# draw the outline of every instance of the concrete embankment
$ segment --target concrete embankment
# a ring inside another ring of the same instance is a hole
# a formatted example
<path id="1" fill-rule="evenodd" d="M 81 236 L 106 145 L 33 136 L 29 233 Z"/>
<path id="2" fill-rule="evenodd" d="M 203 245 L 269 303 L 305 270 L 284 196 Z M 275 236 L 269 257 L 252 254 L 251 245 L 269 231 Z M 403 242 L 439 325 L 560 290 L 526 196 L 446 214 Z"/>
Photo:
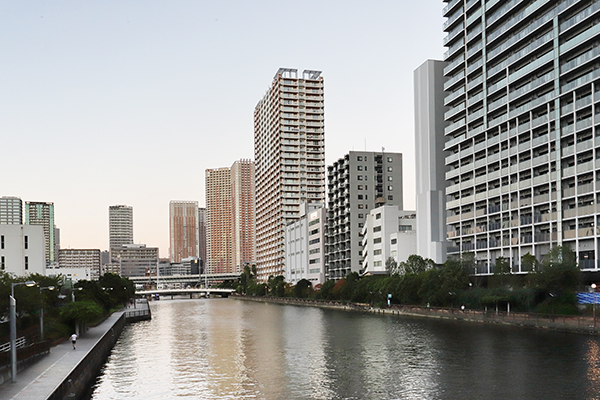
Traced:
<path id="1" fill-rule="evenodd" d="M 442 319 L 467 322 L 505 325 L 570 332 L 597 336 L 600 332 L 600 321 L 594 322 L 593 317 L 579 316 L 561 316 L 537 314 L 496 312 L 495 311 L 464 310 L 452 308 L 442 308 L 393 305 L 389 308 L 374 308 L 364 304 L 348 303 L 333 301 L 324 301 L 303 299 L 236 296 L 235 299 L 251 301 L 325 308 L 341 310 L 352 312 L 363 312 L 387 315 Z"/>
<path id="2" fill-rule="evenodd" d="M 139 300 L 135 307 L 131 306 L 122 311 L 114 313 L 99 325 L 92 327 L 78 338 L 75 350 L 70 341 L 65 341 L 50 349 L 50 353 L 18 374 L 16 383 L 6 383 L 0 386 L 0 399 L 49 399 L 53 400 L 64 399 L 79 399 L 86 391 L 96 378 L 127 322 L 150 318 L 150 310 L 147 302 Z"/>

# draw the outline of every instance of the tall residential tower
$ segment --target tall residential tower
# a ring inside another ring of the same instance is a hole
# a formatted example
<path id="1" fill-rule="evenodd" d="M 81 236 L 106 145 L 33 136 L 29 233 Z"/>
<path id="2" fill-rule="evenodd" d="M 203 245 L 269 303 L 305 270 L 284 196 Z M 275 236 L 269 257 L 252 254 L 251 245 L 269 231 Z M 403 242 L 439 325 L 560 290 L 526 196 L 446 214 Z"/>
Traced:
<path id="1" fill-rule="evenodd" d="M 324 82 L 320 71 L 305 70 L 299 77 L 297 69 L 279 68 L 267 92 L 254 109 L 254 143 L 256 174 L 256 230 L 257 267 L 259 280 L 265 281 L 271 275 L 280 275 L 284 274 L 285 256 L 285 227 L 288 223 L 296 221 L 300 215 L 300 203 L 305 202 L 325 202 L 324 127 Z"/>
<path id="2" fill-rule="evenodd" d="M 444 9 L 444 23 L 446 54 L 444 71 L 446 96 L 444 101 L 446 126 L 444 130 L 448 186 L 446 190 L 447 232 L 450 242 L 448 253 L 474 252 L 477 260 L 476 274 L 491 274 L 496 259 L 501 256 L 509 259 L 514 273 L 525 272 L 521 261 L 528 252 L 539 259 L 557 245 L 569 245 L 577 254 L 580 267 L 585 270 L 597 270 L 599 245 L 600 163 L 600 118 L 596 117 L 600 108 L 600 3 L 596 1 L 572 0 L 502 1 L 450 0 Z"/>
<path id="3" fill-rule="evenodd" d="M 231 168 L 206 169 L 206 215 L 207 237 L 207 257 L 206 270 L 210 273 L 240 273 L 245 263 L 255 262 L 255 210 L 254 205 L 255 177 L 254 163 L 249 160 L 235 161 Z"/>
<path id="4" fill-rule="evenodd" d="M 121 205 L 116 205 L 112 206 L 109 206 L 109 248 L 111 252 L 111 258 L 113 262 L 117 262 L 117 255 L 122 246 L 129 244 L 133 244 L 133 209 L 131 206 Z"/>
<path id="5" fill-rule="evenodd" d="M 172 263 L 178 263 L 182 260 L 189 257 L 198 257 L 199 251 L 198 208 L 198 202 L 194 201 L 171 201 L 169 214 L 170 222 L 170 258 Z"/>
<path id="6" fill-rule="evenodd" d="M 27 201 L 25 205 L 25 225 L 41 225 L 44 231 L 45 247 L 46 263 L 47 265 L 58 260 L 58 254 L 55 254 L 55 236 L 54 213 L 54 204 L 50 202 L 31 202 Z"/>

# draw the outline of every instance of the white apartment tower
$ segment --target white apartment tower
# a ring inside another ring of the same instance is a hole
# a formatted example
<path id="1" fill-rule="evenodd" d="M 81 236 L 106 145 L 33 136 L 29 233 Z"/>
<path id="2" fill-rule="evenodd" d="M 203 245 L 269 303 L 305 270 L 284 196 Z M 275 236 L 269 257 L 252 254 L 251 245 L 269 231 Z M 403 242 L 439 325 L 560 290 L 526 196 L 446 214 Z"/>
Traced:
<path id="1" fill-rule="evenodd" d="M 600 203 L 600 49 L 600 2 L 579 0 L 516 0 L 510 1 L 450 0 L 443 9 L 446 53 L 444 59 L 445 120 L 447 124 L 444 131 L 448 185 L 446 189 L 447 232 L 450 243 L 448 255 L 473 252 L 478 262 L 475 274 L 492 274 L 495 261 L 499 256 L 509 259 L 514 273 L 524 273 L 521 260 L 528 252 L 540 259 L 555 245 L 568 245 L 577 253 L 580 269 L 598 271 Z"/>
<path id="2" fill-rule="evenodd" d="M 324 127 L 324 82 L 320 71 L 304 70 L 300 77 L 297 70 L 280 68 L 275 75 L 271 85 L 254 110 L 254 141 L 256 176 L 256 234 L 257 268 L 259 280 L 265 281 L 271 275 L 280 275 L 284 274 L 285 256 L 285 226 L 300 217 L 300 203 L 305 202 L 325 202 Z"/>
<path id="3" fill-rule="evenodd" d="M 15 224 L 19 225 L 23 223 L 23 203 L 21 199 L 17 197 L 4 196 L 0 198 L 0 224 Z"/>
<path id="4" fill-rule="evenodd" d="M 127 244 L 133 244 L 133 209 L 131 206 L 121 205 L 109 206 L 109 247 L 111 250 L 118 249 Z"/>

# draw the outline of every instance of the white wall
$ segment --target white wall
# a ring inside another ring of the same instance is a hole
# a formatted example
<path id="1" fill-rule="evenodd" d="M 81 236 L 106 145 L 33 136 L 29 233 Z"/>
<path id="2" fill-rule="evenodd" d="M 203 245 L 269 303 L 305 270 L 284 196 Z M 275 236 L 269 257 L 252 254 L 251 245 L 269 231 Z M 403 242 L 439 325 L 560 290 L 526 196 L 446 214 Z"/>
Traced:
<path id="1" fill-rule="evenodd" d="M 2 269 L 2 257 L 4 260 L 4 271 L 20 276 L 26 276 L 33 273 L 45 274 L 46 268 L 45 240 L 43 226 L 39 225 L 6 225 L 2 224 L 0 227 L 0 269 Z M 2 239 L 5 243 L 2 247 Z M 27 248 L 24 247 L 27 240 Z"/>

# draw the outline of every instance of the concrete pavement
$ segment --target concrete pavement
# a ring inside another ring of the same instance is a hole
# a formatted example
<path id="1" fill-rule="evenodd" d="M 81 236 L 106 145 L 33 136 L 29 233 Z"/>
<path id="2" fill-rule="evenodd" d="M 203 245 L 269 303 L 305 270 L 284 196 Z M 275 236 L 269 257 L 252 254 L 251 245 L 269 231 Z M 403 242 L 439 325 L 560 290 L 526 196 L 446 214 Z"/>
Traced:
<path id="1" fill-rule="evenodd" d="M 34 400 L 47 399 L 96 344 L 108 330 L 110 330 L 124 312 L 116 312 L 99 325 L 91 328 L 77 340 L 76 350 L 73 350 L 70 338 L 50 349 L 50 353 L 18 374 L 16 383 L 8 382 L 0 386 L 0 399 L 7 400 Z"/>

